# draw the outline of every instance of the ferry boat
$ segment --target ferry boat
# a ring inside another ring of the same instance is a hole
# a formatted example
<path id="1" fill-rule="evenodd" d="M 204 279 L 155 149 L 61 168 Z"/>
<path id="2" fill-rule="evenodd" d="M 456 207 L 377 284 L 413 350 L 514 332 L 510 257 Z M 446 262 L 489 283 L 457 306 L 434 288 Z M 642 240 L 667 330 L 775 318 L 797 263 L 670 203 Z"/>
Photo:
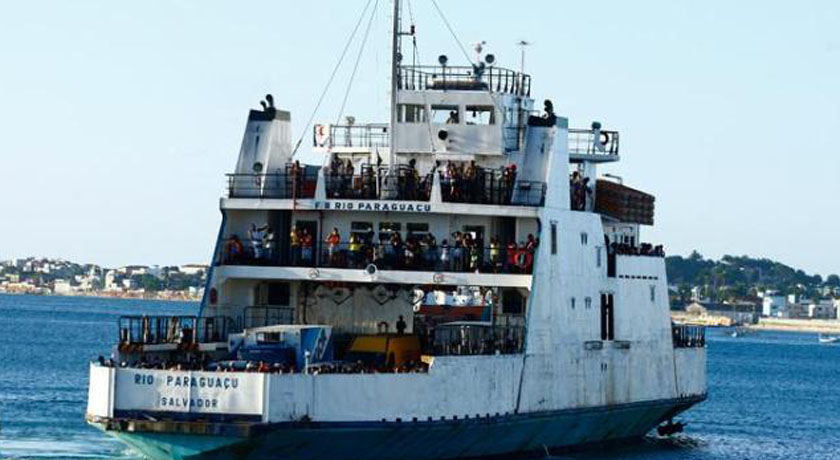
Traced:
<path id="1" fill-rule="evenodd" d="M 707 397 L 704 328 L 671 324 L 663 248 L 643 242 L 642 228 L 653 224 L 654 197 L 597 173 L 619 159 L 619 133 L 595 124 L 576 130 L 546 102 L 544 113 L 536 113 L 529 74 L 496 66 L 494 57 L 485 53 L 463 67 L 451 65 L 443 55 L 433 67 L 402 63 L 401 39 L 414 33 L 403 29 L 398 0 L 394 2 L 390 123 L 313 126 L 313 150 L 324 155 L 323 165 L 302 165 L 293 154 L 289 112 L 275 108 L 271 98 L 249 113 L 238 159 L 220 201 L 222 220 L 200 311 L 196 316 L 140 316 L 120 318 L 113 355 L 90 363 L 87 421 L 153 459 L 447 459 L 532 454 L 640 438 L 656 427 L 667 434 L 673 418 Z"/>

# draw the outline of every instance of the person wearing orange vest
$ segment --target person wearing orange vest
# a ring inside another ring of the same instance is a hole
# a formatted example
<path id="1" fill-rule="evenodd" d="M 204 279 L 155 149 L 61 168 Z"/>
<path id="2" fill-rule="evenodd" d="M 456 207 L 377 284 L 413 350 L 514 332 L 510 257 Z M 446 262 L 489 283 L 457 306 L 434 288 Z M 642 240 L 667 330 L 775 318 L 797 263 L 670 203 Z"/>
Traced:
<path id="1" fill-rule="evenodd" d="M 328 247 L 328 256 L 330 264 L 335 264 L 340 243 L 341 239 L 337 228 L 333 228 L 332 232 L 328 235 L 325 241 Z"/>
<path id="2" fill-rule="evenodd" d="M 303 263 L 305 265 L 311 265 L 313 260 L 313 239 L 312 235 L 308 231 L 308 229 L 304 228 L 303 233 L 301 237 L 301 248 Z"/>

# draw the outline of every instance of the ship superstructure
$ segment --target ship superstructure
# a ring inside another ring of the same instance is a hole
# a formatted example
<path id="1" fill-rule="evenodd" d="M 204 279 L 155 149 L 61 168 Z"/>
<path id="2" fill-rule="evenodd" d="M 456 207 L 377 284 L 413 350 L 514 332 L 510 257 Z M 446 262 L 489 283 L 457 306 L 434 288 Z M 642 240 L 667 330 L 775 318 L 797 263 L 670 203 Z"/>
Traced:
<path id="1" fill-rule="evenodd" d="M 274 108 L 273 101 L 249 113 L 239 157 L 219 206 L 223 217 L 200 314 L 193 317 L 122 317 L 115 358 L 91 364 L 88 420 L 153 458 L 460 458 L 530 452 L 639 437 L 706 397 L 704 330 L 671 324 L 663 248 L 642 242 L 641 227 L 653 224 L 653 196 L 597 175 L 599 167 L 619 160 L 619 134 L 593 122 L 587 129 L 572 129 L 547 100 L 536 113 L 528 74 L 496 66 L 489 54 L 465 67 L 452 66 L 444 56 L 435 67 L 400 64 L 399 2 L 395 2 L 392 122 L 380 124 L 315 125 L 312 132 L 313 149 L 324 156 L 323 165 L 302 165 L 293 155 L 289 112 Z"/>

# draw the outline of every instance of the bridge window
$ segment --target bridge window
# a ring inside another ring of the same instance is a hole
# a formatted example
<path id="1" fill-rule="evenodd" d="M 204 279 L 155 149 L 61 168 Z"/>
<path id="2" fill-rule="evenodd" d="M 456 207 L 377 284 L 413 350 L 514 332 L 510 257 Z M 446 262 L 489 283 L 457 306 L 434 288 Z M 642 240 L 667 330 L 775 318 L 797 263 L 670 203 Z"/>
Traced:
<path id="1" fill-rule="evenodd" d="M 493 106 L 471 106 L 466 106 L 465 119 L 467 125 L 495 125 L 495 111 Z"/>
<path id="2" fill-rule="evenodd" d="M 436 124 L 456 124 L 460 123 L 459 106 L 451 105 L 431 105 L 432 117 L 432 122 Z"/>
<path id="3" fill-rule="evenodd" d="M 398 107 L 398 122 L 403 123 L 424 123 L 427 121 L 426 114 L 426 108 L 424 105 L 416 104 L 400 104 Z"/>
<path id="4" fill-rule="evenodd" d="M 581 239 L 581 244 L 583 245 L 587 245 L 588 243 L 588 234 L 584 232 L 583 231 L 580 235 Z"/>
<path id="5" fill-rule="evenodd" d="M 557 254 L 557 225 L 554 221 L 551 224 L 551 231 L 550 229 L 551 235 L 550 234 L 551 239 L 551 253 L 555 255 Z"/>

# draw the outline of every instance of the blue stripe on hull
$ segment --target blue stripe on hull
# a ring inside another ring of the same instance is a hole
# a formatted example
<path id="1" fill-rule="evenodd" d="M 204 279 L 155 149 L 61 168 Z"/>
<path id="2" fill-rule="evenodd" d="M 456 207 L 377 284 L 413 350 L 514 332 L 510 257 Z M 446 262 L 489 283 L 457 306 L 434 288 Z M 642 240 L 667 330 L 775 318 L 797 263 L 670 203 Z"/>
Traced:
<path id="1" fill-rule="evenodd" d="M 146 455 L 154 459 L 225 459 L 236 458 L 292 460 L 352 460 L 356 459 L 375 460 L 429 460 L 491 456 L 516 453 L 543 452 L 545 448 L 565 448 L 643 436 L 657 425 L 704 398 L 688 400 L 664 400 L 605 407 L 568 410 L 547 413 L 525 414 L 494 418 L 438 422 L 314 423 L 307 425 L 284 424 L 267 427 L 265 432 L 251 438 L 234 438 L 179 434 L 123 432 L 110 432 Z"/>

